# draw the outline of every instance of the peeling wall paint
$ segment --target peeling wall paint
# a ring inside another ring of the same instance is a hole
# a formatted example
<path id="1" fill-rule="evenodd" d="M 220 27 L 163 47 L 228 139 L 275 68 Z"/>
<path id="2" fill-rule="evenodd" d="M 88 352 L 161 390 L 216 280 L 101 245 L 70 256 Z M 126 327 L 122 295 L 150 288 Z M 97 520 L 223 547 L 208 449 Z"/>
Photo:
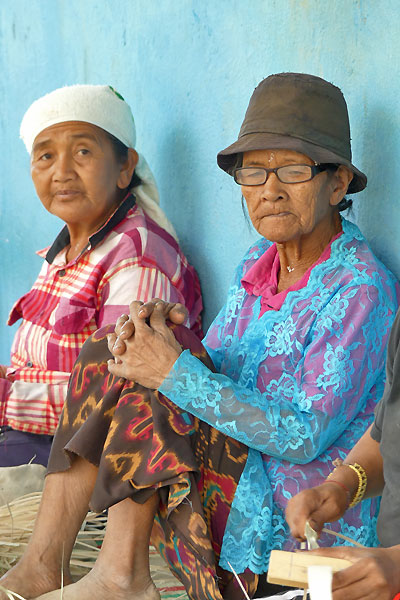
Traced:
<path id="1" fill-rule="evenodd" d="M 236 138 L 250 95 L 258 82 L 270 73 L 282 71 L 309 72 L 326 78 L 341 87 L 349 104 L 355 164 L 369 175 L 368 189 L 357 196 L 353 215 L 379 256 L 400 276 L 400 210 L 397 198 L 400 181 L 399 157 L 399 0 L 246 0 L 2 0 L 0 7 L 0 134 L 2 154 L 0 165 L 0 302 L 1 362 L 6 362 L 13 333 L 4 323 L 12 303 L 31 287 L 41 263 L 34 251 L 51 243 L 62 224 L 41 207 L 29 177 L 29 158 L 18 136 L 19 124 L 25 110 L 35 98 L 61 85 L 76 83 L 111 83 L 131 105 L 136 119 L 139 150 L 145 154 L 158 180 L 163 206 L 175 225 L 186 253 L 198 269 L 204 291 L 207 325 L 221 305 L 235 265 L 256 236 L 247 226 L 242 213 L 239 190 L 230 178 L 216 167 L 216 153 Z"/>

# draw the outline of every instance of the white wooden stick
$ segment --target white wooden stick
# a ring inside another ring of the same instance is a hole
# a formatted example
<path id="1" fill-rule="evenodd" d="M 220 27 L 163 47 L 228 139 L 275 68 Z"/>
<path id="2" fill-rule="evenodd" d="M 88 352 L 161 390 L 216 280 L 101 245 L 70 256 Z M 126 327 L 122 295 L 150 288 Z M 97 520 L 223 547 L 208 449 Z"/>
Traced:
<path id="1" fill-rule="evenodd" d="M 229 566 L 231 569 L 235 577 L 239 584 L 239 585 L 243 592 L 245 596 L 246 600 L 250 600 L 250 599 L 240 579 L 238 575 L 232 566 L 229 561 L 227 561 Z"/>

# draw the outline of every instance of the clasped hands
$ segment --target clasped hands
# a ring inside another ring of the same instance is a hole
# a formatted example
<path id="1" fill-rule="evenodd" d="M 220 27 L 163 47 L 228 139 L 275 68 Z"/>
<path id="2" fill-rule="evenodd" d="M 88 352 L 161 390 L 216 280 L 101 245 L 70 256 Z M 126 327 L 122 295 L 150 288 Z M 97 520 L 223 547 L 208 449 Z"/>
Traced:
<path id="1" fill-rule="evenodd" d="M 108 349 L 114 357 L 108 361 L 108 369 L 113 375 L 131 380 L 145 387 L 152 389 L 157 389 L 168 374 L 182 351 L 180 344 L 176 340 L 173 332 L 166 323 L 166 319 L 177 325 L 183 324 L 187 318 L 187 311 L 182 304 L 168 303 L 157 298 L 145 303 L 138 301 L 132 302 L 129 307 L 130 314 L 121 316 L 116 323 L 115 332 L 108 335 Z"/>

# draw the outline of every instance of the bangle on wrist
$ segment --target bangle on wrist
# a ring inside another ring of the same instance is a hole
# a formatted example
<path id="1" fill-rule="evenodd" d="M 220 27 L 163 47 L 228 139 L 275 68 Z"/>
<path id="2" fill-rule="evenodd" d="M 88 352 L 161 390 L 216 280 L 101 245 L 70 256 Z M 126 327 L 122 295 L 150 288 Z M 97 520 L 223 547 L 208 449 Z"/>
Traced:
<path id="1" fill-rule="evenodd" d="M 367 485 L 367 475 L 365 470 L 362 466 L 357 463 L 349 464 L 345 463 L 342 465 L 350 468 L 357 474 L 359 482 L 357 490 L 355 495 L 352 501 L 349 506 L 349 508 L 352 508 L 362 500 L 365 494 Z"/>
<path id="2" fill-rule="evenodd" d="M 349 508 L 353 507 L 361 501 L 364 497 L 367 485 L 367 475 L 365 470 L 362 466 L 357 463 L 350 464 L 341 462 L 335 461 L 336 463 L 335 469 L 328 475 L 327 479 L 340 485 L 348 492 L 349 496 Z M 334 475 L 336 469 L 341 466 L 348 467 L 353 470 L 356 474 L 358 478 L 358 486 L 352 500 L 350 492 L 346 486 L 340 482 L 339 482 L 330 478 Z"/>

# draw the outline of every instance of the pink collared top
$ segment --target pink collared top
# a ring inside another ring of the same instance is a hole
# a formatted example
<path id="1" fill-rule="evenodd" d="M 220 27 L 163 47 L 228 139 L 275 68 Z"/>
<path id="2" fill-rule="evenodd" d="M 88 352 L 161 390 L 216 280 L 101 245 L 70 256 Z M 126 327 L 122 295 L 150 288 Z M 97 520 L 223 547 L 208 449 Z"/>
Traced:
<path id="1" fill-rule="evenodd" d="M 315 263 L 311 265 L 301 278 L 291 286 L 285 290 L 277 293 L 278 281 L 278 277 L 280 270 L 280 260 L 276 244 L 271 245 L 268 249 L 255 263 L 248 271 L 241 281 L 244 288 L 249 295 L 261 296 L 261 307 L 259 318 L 266 312 L 270 310 L 279 310 L 282 306 L 289 292 L 299 290 L 307 285 L 312 269 L 329 258 L 331 253 L 331 244 L 342 235 L 343 231 L 334 236 L 331 240 Z"/>

